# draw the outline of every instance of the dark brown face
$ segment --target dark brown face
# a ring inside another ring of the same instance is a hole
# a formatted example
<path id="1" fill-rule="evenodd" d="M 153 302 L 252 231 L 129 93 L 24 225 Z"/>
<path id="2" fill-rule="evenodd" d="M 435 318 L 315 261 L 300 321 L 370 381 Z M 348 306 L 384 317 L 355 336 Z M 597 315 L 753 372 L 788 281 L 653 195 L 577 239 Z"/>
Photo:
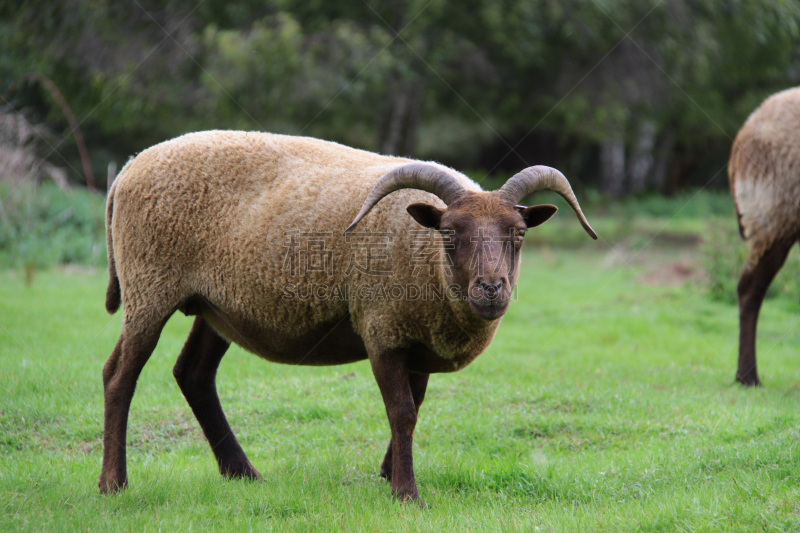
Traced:
<path id="1" fill-rule="evenodd" d="M 445 250 L 452 265 L 452 282 L 460 287 L 460 292 L 476 315 L 488 321 L 500 318 L 508 308 L 518 276 L 521 249 L 526 230 L 547 221 L 558 209 L 553 205 L 542 205 L 529 207 L 515 206 L 500 199 L 491 192 L 466 194 L 443 210 L 427 204 L 413 204 L 406 208 L 413 218 L 423 226 L 436 229 L 442 233 L 447 244 Z"/>

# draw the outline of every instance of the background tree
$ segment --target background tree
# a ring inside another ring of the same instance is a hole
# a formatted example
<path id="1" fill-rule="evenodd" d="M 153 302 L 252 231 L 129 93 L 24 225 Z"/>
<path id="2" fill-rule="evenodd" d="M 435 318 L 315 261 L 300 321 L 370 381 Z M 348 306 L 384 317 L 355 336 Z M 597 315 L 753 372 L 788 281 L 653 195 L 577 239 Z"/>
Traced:
<path id="1" fill-rule="evenodd" d="M 787 0 L 666 0 L 650 2 L 583 0 L 431 0 L 394 0 L 381 3 L 285 0 L 232 2 L 212 0 L 197 3 L 163 0 L 112 2 L 108 0 L 55 0 L 42 6 L 15 0 L 0 6 L 0 90 L 28 72 L 39 72 L 53 80 L 75 112 L 85 134 L 95 174 L 102 178 L 108 160 L 120 161 L 156 142 L 190 131 L 214 128 L 254 129 L 315 136 L 386 153 L 433 159 L 482 175 L 511 172 L 530 164 L 556 164 L 581 183 L 617 197 L 649 190 L 671 192 L 689 185 L 725 185 L 724 167 L 731 139 L 748 114 L 769 94 L 800 82 L 800 4 Z M 70 128 L 51 98 L 36 85 L 22 84 L 3 105 L 4 112 L 24 109 L 29 120 L 59 134 L 46 157 L 51 164 L 66 168 L 71 181 L 82 182 L 77 150 L 66 141 Z"/>

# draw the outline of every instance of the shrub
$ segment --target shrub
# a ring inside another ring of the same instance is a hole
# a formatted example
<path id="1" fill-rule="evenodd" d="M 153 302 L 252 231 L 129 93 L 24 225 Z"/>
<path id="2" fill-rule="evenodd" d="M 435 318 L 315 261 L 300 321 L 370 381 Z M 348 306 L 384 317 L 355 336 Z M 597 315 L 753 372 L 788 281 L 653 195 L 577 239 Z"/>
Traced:
<path id="1" fill-rule="evenodd" d="M 16 187 L 0 186 L 0 267 L 23 268 L 27 271 L 44 268 L 58 264 L 80 264 L 90 266 L 102 266 L 106 264 L 104 213 L 105 198 L 98 194 L 78 189 L 62 190 L 53 185 L 43 185 L 37 188 L 22 185 Z"/>

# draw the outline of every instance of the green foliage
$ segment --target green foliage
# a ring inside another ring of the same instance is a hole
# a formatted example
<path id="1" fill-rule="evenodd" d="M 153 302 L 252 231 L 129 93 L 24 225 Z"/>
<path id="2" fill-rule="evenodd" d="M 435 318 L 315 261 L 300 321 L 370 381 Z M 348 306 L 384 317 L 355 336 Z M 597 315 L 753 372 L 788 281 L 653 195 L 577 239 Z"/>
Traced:
<path id="1" fill-rule="evenodd" d="M 727 191 L 692 190 L 670 197 L 654 194 L 650 194 L 613 201 L 591 189 L 584 189 L 577 193 L 582 208 L 593 228 L 597 231 L 600 243 L 607 246 L 622 246 L 637 249 L 654 243 L 693 247 L 707 239 L 709 224 L 715 225 L 736 222 L 732 199 Z M 524 201 L 525 205 L 550 202 L 560 209 L 550 221 L 529 231 L 526 238 L 531 242 L 556 247 L 576 247 L 593 248 L 596 244 L 587 237 L 568 204 L 553 192 L 535 194 Z"/>
<path id="2" fill-rule="evenodd" d="M 65 191 L 49 184 L 36 188 L 24 185 L 14 188 L 0 186 L 0 267 L 9 267 L 29 269 L 41 269 L 55 265 L 72 263 L 90 266 L 101 266 L 106 264 L 104 209 L 105 200 L 103 196 L 78 189 Z"/>
<path id="3" fill-rule="evenodd" d="M 94 0 L 74 5 L 67 0 L 58 0 L 43 6 L 23 2 L 0 10 L 0 85 L 4 87 L 33 68 L 53 79 L 82 122 L 91 149 L 115 155 L 118 161 L 157 142 L 190 131 L 215 128 L 258 129 L 321 137 L 368 149 L 415 154 L 463 167 L 496 163 L 479 160 L 480 149 L 493 142 L 505 147 L 531 129 L 558 137 L 558 162 L 589 159 L 580 166 L 583 181 L 596 179 L 597 167 L 590 157 L 600 140 L 618 137 L 631 146 L 641 123 L 653 124 L 660 139 L 669 139 L 667 151 L 680 162 L 669 176 L 694 171 L 700 184 L 723 165 L 730 139 L 749 113 L 770 93 L 800 82 L 797 44 L 800 40 L 800 4 L 792 1 L 723 0 L 654 2 L 575 0 L 472 0 L 468 2 L 407 0 L 385 4 L 285 0 L 236 2 L 207 0 L 196 5 L 156 0 L 129 3 Z M 16 105 L 33 107 L 55 131 L 66 131 L 60 112 L 36 86 L 22 86 L 14 95 Z M 387 144 L 393 120 L 405 142 Z M 74 148 L 68 142 L 58 150 L 75 162 Z M 106 162 L 96 161 L 96 173 L 101 176 Z"/>
<path id="4" fill-rule="evenodd" d="M 610 201 L 606 198 L 595 194 L 587 196 L 590 208 L 596 208 L 602 215 L 629 219 L 637 217 L 648 217 L 674 220 L 695 219 L 699 220 L 722 217 L 735 219 L 735 213 L 733 204 L 730 194 L 726 191 L 716 191 L 705 189 L 698 190 L 687 190 L 672 196 L 665 196 L 658 194 L 647 194 L 636 197 L 629 197 L 619 201 Z"/>

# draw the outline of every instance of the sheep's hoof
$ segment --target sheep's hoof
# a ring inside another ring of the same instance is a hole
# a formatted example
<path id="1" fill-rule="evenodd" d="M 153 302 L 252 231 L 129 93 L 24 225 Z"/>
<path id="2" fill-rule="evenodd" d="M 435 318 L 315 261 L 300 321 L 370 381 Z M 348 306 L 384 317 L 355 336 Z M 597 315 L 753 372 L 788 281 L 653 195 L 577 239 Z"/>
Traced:
<path id="1" fill-rule="evenodd" d="M 737 374 L 736 381 L 745 386 L 750 387 L 757 387 L 761 385 L 760 379 L 758 378 L 757 374 L 751 372 L 743 376 Z"/>
<path id="2" fill-rule="evenodd" d="M 253 481 L 262 479 L 262 476 L 259 471 L 252 466 L 248 460 L 244 463 L 240 463 L 238 464 L 220 468 L 221 474 L 226 477 L 232 479 L 243 479 Z"/>
<path id="3" fill-rule="evenodd" d="M 401 503 L 405 505 L 415 505 L 423 509 L 426 507 L 425 503 L 420 499 L 419 495 L 415 492 L 414 494 L 400 495 L 394 495 L 396 500 Z"/>
<path id="4" fill-rule="evenodd" d="M 101 494 L 116 494 L 127 488 L 128 483 L 127 479 L 119 480 L 114 479 L 101 475 L 98 481 L 99 490 Z"/>
<path id="5" fill-rule="evenodd" d="M 410 488 L 394 489 L 392 490 L 392 494 L 398 501 L 403 502 L 413 501 L 421 504 L 417 488 L 415 486 Z"/>

